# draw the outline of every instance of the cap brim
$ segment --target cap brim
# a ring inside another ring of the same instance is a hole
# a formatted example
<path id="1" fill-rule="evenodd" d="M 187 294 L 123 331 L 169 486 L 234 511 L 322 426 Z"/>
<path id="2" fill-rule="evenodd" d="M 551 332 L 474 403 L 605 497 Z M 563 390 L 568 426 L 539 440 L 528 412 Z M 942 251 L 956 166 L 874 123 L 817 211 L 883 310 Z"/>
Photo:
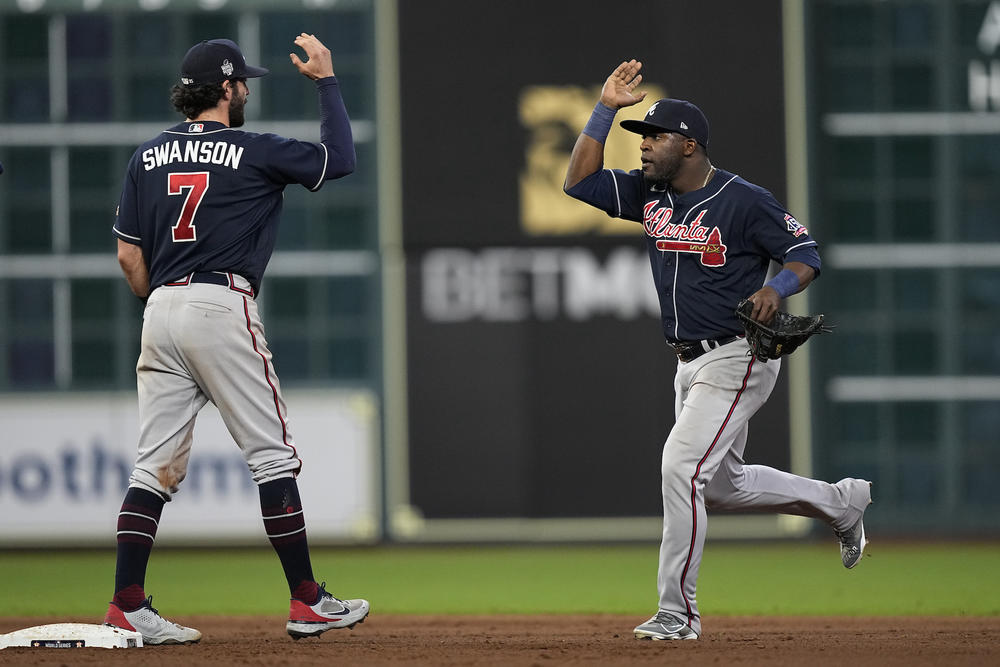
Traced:
<path id="1" fill-rule="evenodd" d="M 269 70 L 265 68 L 260 67 L 256 67 L 247 65 L 246 68 L 245 78 L 256 78 L 264 76 L 269 74 Z"/>
<path id="2" fill-rule="evenodd" d="M 634 120 L 624 120 L 619 123 L 622 128 L 630 132 L 644 135 L 655 134 L 674 131 L 667 128 L 655 125 L 644 121 Z"/>

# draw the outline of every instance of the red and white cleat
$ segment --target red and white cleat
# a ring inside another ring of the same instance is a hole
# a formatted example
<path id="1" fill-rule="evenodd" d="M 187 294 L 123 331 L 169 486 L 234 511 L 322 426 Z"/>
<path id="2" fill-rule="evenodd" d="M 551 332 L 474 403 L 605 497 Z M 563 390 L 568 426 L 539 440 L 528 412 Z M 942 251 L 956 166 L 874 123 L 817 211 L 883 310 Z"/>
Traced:
<path id="1" fill-rule="evenodd" d="M 310 605 L 300 600 L 291 599 L 289 619 L 286 625 L 287 632 L 294 639 L 317 636 L 330 629 L 352 628 L 358 623 L 362 623 L 370 612 L 370 603 L 363 599 L 341 600 L 328 593 L 324 588 L 325 583 L 320 586 L 319 600 Z"/>

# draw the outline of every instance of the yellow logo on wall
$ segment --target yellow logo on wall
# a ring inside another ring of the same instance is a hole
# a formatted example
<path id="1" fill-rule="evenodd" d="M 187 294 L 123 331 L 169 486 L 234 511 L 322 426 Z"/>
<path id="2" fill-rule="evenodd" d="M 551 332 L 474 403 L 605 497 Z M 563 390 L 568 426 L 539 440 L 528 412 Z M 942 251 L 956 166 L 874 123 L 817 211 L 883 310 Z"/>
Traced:
<path id="1" fill-rule="evenodd" d="M 521 229 L 528 235 L 613 234 L 640 234 L 643 228 L 638 224 L 609 217 L 604 212 L 569 197 L 562 188 L 571 151 L 577 138 L 589 119 L 595 103 L 599 99 L 601 87 L 559 86 L 534 86 L 523 89 L 519 102 L 520 121 L 528 132 L 525 148 L 524 170 L 519 176 Z M 642 120 L 651 103 L 666 96 L 664 89 L 643 83 L 640 89 L 647 92 L 646 99 L 636 105 L 619 110 L 605 146 L 605 168 L 638 169 L 640 136 L 626 131 L 617 125 L 621 120 L 630 119 Z"/>

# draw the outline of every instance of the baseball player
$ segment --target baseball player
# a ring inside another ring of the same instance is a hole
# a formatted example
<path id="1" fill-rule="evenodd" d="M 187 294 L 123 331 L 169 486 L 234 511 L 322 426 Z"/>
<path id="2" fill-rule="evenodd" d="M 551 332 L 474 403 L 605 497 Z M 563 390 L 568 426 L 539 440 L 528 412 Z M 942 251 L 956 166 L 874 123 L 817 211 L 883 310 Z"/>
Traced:
<path id="1" fill-rule="evenodd" d="M 255 300 L 274 245 L 285 186 L 298 182 L 312 191 L 353 171 L 356 158 L 350 124 L 333 69 L 330 51 L 314 35 L 302 33 L 293 40 L 308 59 L 290 53 L 291 63 L 317 86 L 320 112 L 320 144 L 241 131 L 249 79 L 267 75 L 268 70 L 247 65 L 238 45 L 227 39 L 206 40 L 190 48 L 181 65 L 181 83 L 172 87 L 171 102 L 187 118 L 137 148 L 128 165 L 114 227 L 120 264 L 133 293 L 146 300 L 137 373 L 140 430 L 137 459 L 117 522 L 117 560 L 114 595 L 104 622 L 141 633 L 146 644 L 199 642 L 201 632 L 166 621 L 152 606 L 144 590 L 145 572 L 163 507 L 185 478 L 196 416 L 208 400 L 216 405 L 258 485 L 264 527 L 284 570 L 292 598 L 286 630 L 295 639 L 361 623 L 370 611 L 367 600 L 338 600 L 314 580 L 296 478 L 301 466 Z"/>
<path id="2" fill-rule="evenodd" d="M 621 121 L 622 128 L 640 135 L 640 169 L 629 171 L 603 169 L 604 143 L 618 109 L 640 103 L 646 95 L 635 90 L 641 79 L 641 63 L 633 60 L 621 64 L 607 79 L 593 114 L 573 148 L 564 187 L 568 194 L 618 217 L 642 224 L 661 311 L 664 336 L 679 360 L 675 378 L 675 422 L 663 447 L 661 466 L 664 521 L 658 572 L 659 609 L 653 617 L 633 630 L 637 639 L 697 639 L 702 631 L 695 593 L 706 530 L 706 507 L 714 510 L 779 512 L 822 519 L 832 526 L 839 539 L 843 565 L 849 569 L 859 562 L 866 543 L 862 519 L 871 498 L 869 481 L 848 478 L 833 484 L 800 477 L 765 466 L 743 464 L 749 418 L 765 403 L 775 383 L 781 362 L 760 363 L 751 355 L 734 309 L 744 297 L 753 301 L 753 319 L 769 321 L 785 297 L 805 289 L 820 272 L 820 260 L 814 240 L 768 191 L 711 164 L 708 153 L 709 123 L 699 108 L 687 101 L 663 98 L 650 106 L 643 121 Z M 784 265 L 773 279 L 765 280 L 770 261 Z"/>

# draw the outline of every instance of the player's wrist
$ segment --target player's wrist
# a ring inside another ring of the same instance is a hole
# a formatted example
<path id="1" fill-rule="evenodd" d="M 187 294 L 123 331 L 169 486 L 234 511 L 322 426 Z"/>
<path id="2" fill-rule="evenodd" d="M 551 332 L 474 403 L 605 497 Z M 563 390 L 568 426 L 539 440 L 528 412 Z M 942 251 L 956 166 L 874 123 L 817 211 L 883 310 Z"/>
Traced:
<path id="1" fill-rule="evenodd" d="M 783 299 L 796 293 L 799 289 L 799 278 L 794 272 L 787 268 L 782 270 L 764 285 L 770 287 L 776 291 L 779 296 Z"/>
<path id="2" fill-rule="evenodd" d="M 583 131 L 584 134 L 592 138 L 602 144 L 604 144 L 610 131 L 617 109 L 610 107 L 599 101 L 596 105 Z"/>

